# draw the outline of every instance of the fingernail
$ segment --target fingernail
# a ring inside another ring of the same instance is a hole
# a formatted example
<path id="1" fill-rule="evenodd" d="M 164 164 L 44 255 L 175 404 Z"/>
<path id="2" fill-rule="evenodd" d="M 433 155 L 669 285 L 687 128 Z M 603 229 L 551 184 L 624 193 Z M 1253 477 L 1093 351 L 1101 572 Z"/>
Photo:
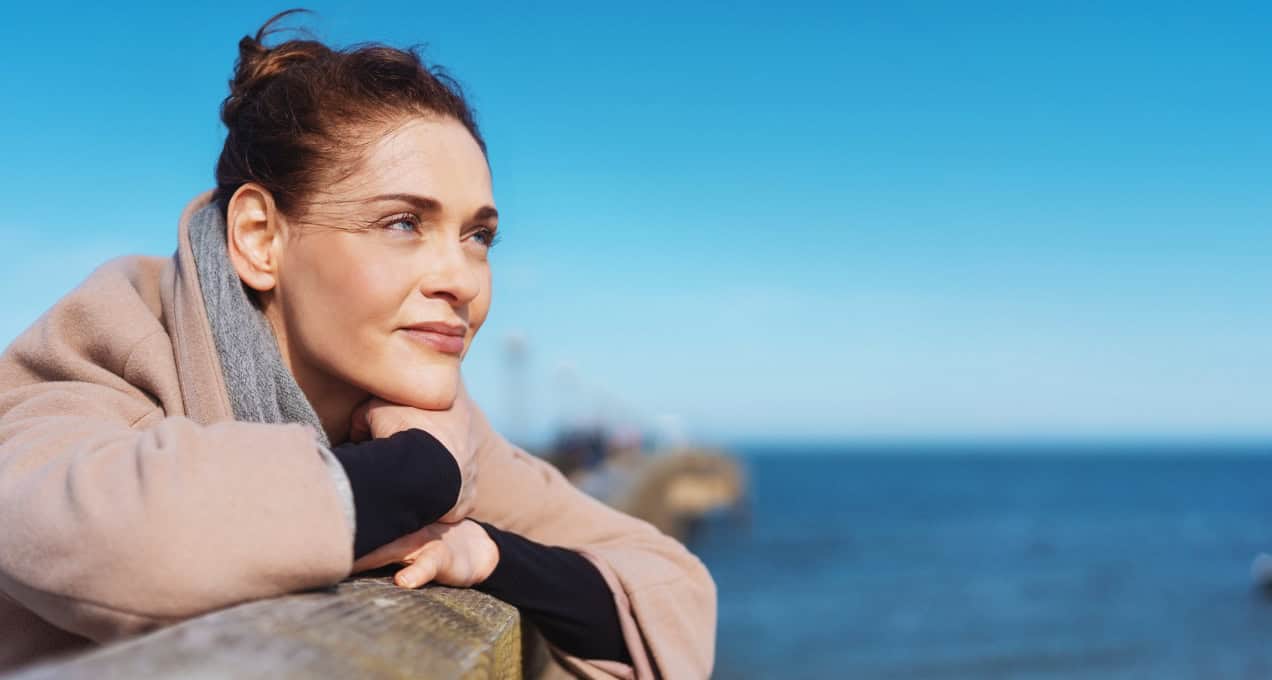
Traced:
<path id="1" fill-rule="evenodd" d="M 417 583 L 415 579 L 411 577 L 401 577 L 400 583 L 403 587 L 412 588 L 416 587 Z"/>

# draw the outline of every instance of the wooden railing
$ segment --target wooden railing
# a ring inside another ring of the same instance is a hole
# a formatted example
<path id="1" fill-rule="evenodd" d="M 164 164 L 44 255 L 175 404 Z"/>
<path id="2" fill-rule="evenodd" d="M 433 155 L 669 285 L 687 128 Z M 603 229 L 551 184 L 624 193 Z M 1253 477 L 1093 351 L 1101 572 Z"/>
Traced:
<path id="1" fill-rule="evenodd" d="M 389 577 L 351 579 L 329 589 L 242 604 L 64 660 L 38 666 L 12 676 L 14 680 L 126 678 L 365 678 L 372 679 L 435 678 L 511 679 L 535 675 L 535 669 L 526 669 L 520 618 L 515 608 L 475 590 L 434 587 L 410 591 L 395 586 Z"/>

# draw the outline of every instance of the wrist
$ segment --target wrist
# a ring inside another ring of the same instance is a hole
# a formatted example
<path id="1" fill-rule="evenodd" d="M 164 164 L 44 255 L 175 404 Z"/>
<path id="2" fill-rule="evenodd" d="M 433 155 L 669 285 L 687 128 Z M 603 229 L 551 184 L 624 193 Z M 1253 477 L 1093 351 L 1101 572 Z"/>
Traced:
<path id="1" fill-rule="evenodd" d="M 461 471 L 452 455 L 441 443 L 424 430 L 412 428 L 385 438 L 341 445 L 331 451 L 344 470 L 352 493 L 356 521 L 353 553 L 358 557 L 437 520 L 455 507 L 462 481 Z"/>

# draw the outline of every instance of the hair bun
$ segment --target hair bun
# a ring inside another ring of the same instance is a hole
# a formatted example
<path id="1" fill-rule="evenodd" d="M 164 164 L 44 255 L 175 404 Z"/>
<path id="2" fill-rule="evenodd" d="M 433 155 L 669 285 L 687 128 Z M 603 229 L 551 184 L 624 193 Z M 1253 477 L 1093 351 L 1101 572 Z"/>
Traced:
<path id="1" fill-rule="evenodd" d="M 309 11 L 302 9 L 291 9 L 275 15 L 262 25 L 255 36 L 247 35 L 241 38 L 238 44 L 239 53 L 229 85 L 230 93 L 221 106 L 221 119 L 229 128 L 237 120 L 245 104 L 249 103 L 277 75 L 295 64 L 316 60 L 330 50 L 320 43 L 308 40 L 291 40 L 274 49 L 264 45 L 265 38 L 281 29 L 274 25 L 288 15 Z"/>

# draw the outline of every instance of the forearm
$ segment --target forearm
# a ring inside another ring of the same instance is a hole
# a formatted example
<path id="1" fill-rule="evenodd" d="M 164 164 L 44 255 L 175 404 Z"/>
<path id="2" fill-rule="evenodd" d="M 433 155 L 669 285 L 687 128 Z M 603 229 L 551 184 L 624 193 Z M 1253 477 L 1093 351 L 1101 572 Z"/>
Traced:
<path id="1" fill-rule="evenodd" d="M 435 437 L 420 429 L 408 429 L 388 437 L 338 446 L 331 451 L 343 467 L 352 489 L 356 519 L 354 546 L 355 559 L 439 519 L 456 504 L 462 482 L 460 470 L 453 456 Z"/>
<path id="2" fill-rule="evenodd" d="M 479 522 L 499 548 L 500 557 L 494 572 L 475 588 L 499 598 L 519 608 L 536 626 L 548 641 L 569 654 L 585 659 L 608 660 L 631 663 L 622 632 L 613 594 L 598 571 L 585 557 L 568 549 L 540 544 L 513 533 L 503 531 L 486 523 Z"/>
<path id="3" fill-rule="evenodd" d="M 183 418 L 168 418 L 140 431 L 97 418 L 64 416 L 5 421 L 0 428 L 0 507 L 0 586 L 10 596 L 65 629 L 99 641 L 135 631 L 147 620 L 166 621 L 188 617 L 240 602 L 333 583 L 349 573 L 351 527 L 310 434 L 301 427 L 237 423 L 201 426 Z"/>
<path id="4" fill-rule="evenodd" d="M 565 547 L 580 553 L 599 570 L 612 591 L 631 661 L 631 669 L 639 680 L 660 677 L 710 677 L 714 655 L 716 599 L 715 585 L 703 564 L 680 543 L 656 530 L 649 524 L 616 511 L 574 488 L 554 467 L 516 447 L 493 431 L 479 412 L 474 415 L 482 474 L 477 490 L 478 505 L 471 516 L 543 543 Z M 612 674 L 611 670 L 596 664 L 593 669 Z"/>

